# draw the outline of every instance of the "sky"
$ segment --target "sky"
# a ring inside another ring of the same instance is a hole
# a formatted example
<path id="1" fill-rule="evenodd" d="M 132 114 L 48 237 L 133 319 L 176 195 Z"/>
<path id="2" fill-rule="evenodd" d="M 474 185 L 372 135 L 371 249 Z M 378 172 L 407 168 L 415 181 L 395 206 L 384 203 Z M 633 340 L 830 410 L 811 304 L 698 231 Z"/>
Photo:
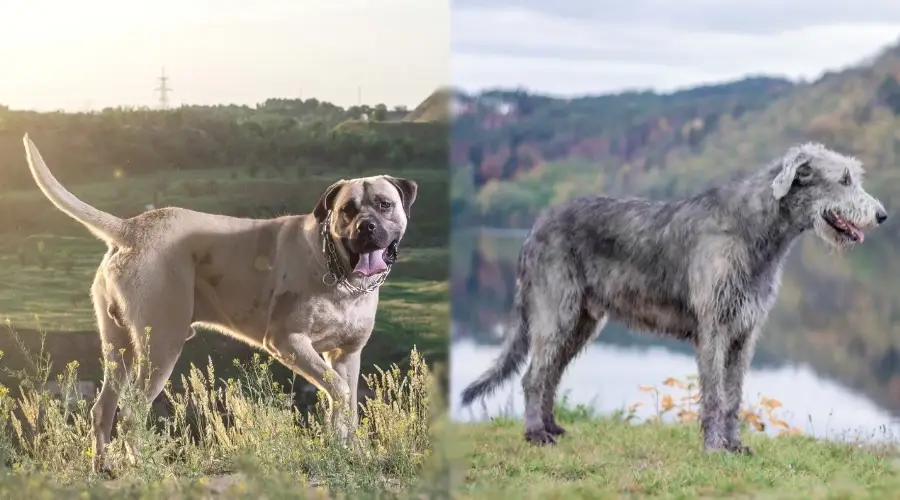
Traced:
<path id="1" fill-rule="evenodd" d="M 159 94 L 155 92 L 163 67 L 170 78 L 170 105 L 235 103 L 252 105 L 271 97 L 316 98 L 344 106 L 355 105 L 361 93 L 362 103 L 416 106 L 439 86 L 449 84 L 449 6 L 446 0 L 155 0 L 151 2 L 126 2 L 110 0 L 30 0 L 26 2 L 0 2 L 0 48 L 0 103 L 15 109 L 63 110 L 76 111 L 114 106 L 159 106 Z"/>
<path id="2" fill-rule="evenodd" d="M 738 79 L 751 74 L 765 74 L 812 81 L 827 70 L 836 70 L 865 61 L 885 47 L 900 41 L 900 3 L 895 0 L 868 0 L 864 2 L 840 0 L 760 0 L 750 1 L 720 0 L 454 0 L 451 17 L 452 84 L 469 92 L 494 87 L 524 87 L 533 91 L 561 95 L 579 95 L 650 89 L 666 92 L 692 86 Z"/>

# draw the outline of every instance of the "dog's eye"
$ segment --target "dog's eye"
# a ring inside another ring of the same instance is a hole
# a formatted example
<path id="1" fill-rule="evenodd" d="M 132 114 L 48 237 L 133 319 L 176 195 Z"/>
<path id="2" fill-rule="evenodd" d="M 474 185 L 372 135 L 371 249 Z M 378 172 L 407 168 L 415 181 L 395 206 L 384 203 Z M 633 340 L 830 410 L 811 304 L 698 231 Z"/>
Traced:
<path id="1" fill-rule="evenodd" d="M 839 182 L 841 185 L 845 186 L 849 186 L 851 183 L 851 177 L 849 172 L 845 172 L 841 178 Z"/>
<path id="2" fill-rule="evenodd" d="M 381 209 L 383 210 L 387 210 L 391 208 L 393 204 L 390 202 L 386 201 L 382 201 L 380 204 Z"/>

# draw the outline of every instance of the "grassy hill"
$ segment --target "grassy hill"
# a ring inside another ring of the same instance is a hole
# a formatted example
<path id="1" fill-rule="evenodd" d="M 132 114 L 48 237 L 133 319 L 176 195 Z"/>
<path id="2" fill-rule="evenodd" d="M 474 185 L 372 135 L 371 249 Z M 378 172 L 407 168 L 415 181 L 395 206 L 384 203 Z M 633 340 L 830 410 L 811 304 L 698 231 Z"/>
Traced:
<path id="1" fill-rule="evenodd" d="M 449 109 L 451 94 L 450 89 L 444 88 L 440 88 L 430 95 L 402 120 L 408 122 L 446 122 L 449 118 Z"/>
<path id="2" fill-rule="evenodd" d="M 565 100 L 512 92 L 496 92 L 475 98 L 470 112 L 454 122 L 451 152 L 454 168 L 452 205 L 454 225 L 529 226 L 540 209 L 579 194 L 599 193 L 669 198 L 693 192 L 740 171 L 758 168 L 798 141 L 816 140 L 860 159 L 867 165 L 866 187 L 892 210 L 900 199 L 900 83 L 900 47 L 890 47 L 863 65 L 827 74 L 812 83 L 796 83 L 761 77 L 667 94 L 633 93 Z M 900 247 L 900 224 L 895 217 L 843 257 L 832 255 L 814 237 L 805 238 L 792 254 L 779 300 L 762 343 L 771 351 L 784 353 L 791 360 L 809 362 L 818 372 L 859 390 L 900 413 L 900 285 L 885 276 L 900 275 L 896 249 Z M 497 261 L 483 260 L 471 273 L 501 276 Z M 513 104 L 513 111 L 499 117 L 497 100 Z"/>
<path id="3" fill-rule="evenodd" d="M 408 139 L 416 142 L 421 141 L 438 142 L 447 140 L 448 130 L 448 109 L 450 92 L 446 89 L 438 89 L 430 95 L 412 111 L 405 116 L 395 120 L 379 121 L 355 119 L 347 120 L 337 125 L 334 130 L 339 132 L 368 133 L 383 135 L 388 137 Z"/>

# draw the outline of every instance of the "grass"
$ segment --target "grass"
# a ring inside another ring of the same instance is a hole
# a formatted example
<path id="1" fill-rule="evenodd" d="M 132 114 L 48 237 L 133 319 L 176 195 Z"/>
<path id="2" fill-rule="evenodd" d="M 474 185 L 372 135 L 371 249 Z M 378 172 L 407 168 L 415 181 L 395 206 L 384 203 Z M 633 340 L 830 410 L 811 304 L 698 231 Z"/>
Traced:
<path id="1" fill-rule="evenodd" d="M 337 443 L 329 424 L 329 409 L 323 397 L 308 413 L 293 406 L 271 374 L 271 363 L 258 356 L 240 367 L 241 376 L 222 380 L 211 363 L 203 371 L 194 366 L 183 381 L 186 391 L 177 394 L 169 387 L 166 393 L 173 407 L 170 415 L 154 421 L 149 407 L 141 396 L 139 380 L 118 381 L 123 400 L 145 424 L 127 428 L 117 425 L 118 434 L 107 448 L 117 478 L 113 481 L 91 472 L 90 402 L 76 397 L 77 363 L 72 362 L 58 379 L 62 398 L 45 389 L 49 374 L 49 360 L 41 353 L 32 353 L 32 370 L 16 374 L 21 382 L 18 389 L 0 386 L 0 460 L 8 466 L 0 472 L 0 498 L 14 498 L 37 492 L 51 498 L 76 496 L 81 492 L 91 492 L 92 497 L 197 498 L 228 487 L 235 496 L 264 495 L 273 498 L 302 498 L 322 490 L 368 496 L 389 493 L 398 496 L 414 487 L 432 453 L 430 426 L 435 406 L 429 395 L 433 393 L 433 380 L 425 361 L 415 348 L 410 353 L 410 369 L 404 373 L 396 365 L 364 375 L 365 382 L 375 394 L 363 402 L 360 409 L 360 426 L 349 447 Z M 126 443 L 132 443 L 139 459 L 134 460 Z"/>
<path id="2" fill-rule="evenodd" d="M 804 436 L 800 430 L 789 427 L 777 414 L 780 402 L 765 398 L 741 412 L 744 441 L 756 452 L 752 457 L 706 453 L 701 450 L 701 433 L 696 422 L 697 384 L 670 379 L 662 384 L 682 393 L 673 395 L 655 386 L 642 387 L 651 397 L 655 412 L 643 421 L 635 417 L 635 410 L 646 402 L 638 402 L 611 416 L 597 416 L 589 406 L 569 406 L 564 397 L 557 407 L 557 418 L 569 433 L 560 438 L 556 447 L 536 447 L 524 442 L 522 421 L 504 416 L 478 423 L 454 425 L 455 440 L 469 443 L 465 480 L 455 487 L 458 498 L 610 498 L 633 497 L 672 498 L 893 498 L 900 483 L 900 458 L 894 445 L 866 444 L 857 440 L 826 441 Z"/>

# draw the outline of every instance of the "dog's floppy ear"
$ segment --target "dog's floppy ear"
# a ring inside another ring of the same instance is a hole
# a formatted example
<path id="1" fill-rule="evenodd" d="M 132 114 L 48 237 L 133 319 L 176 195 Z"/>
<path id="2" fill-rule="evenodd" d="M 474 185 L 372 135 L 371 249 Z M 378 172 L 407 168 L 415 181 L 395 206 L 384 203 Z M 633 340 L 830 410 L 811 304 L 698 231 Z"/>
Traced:
<path id="1" fill-rule="evenodd" d="M 383 177 L 396 188 L 397 188 L 401 195 L 401 201 L 407 218 L 409 218 L 411 206 L 416 199 L 418 186 L 416 182 L 411 180 L 386 175 Z"/>
<path id="2" fill-rule="evenodd" d="M 781 170 L 776 176 L 772 184 L 773 194 L 777 200 L 785 197 L 796 180 L 802 183 L 806 182 L 811 178 L 812 170 L 809 163 L 811 159 L 801 148 L 795 146 L 790 149 L 781 160 Z"/>
<path id="3" fill-rule="evenodd" d="M 327 216 L 328 211 L 332 209 L 336 195 L 340 192 L 340 188 L 346 183 L 346 180 L 341 179 L 328 187 L 321 196 L 313 212 L 313 214 L 318 222 L 324 221 Z"/>

